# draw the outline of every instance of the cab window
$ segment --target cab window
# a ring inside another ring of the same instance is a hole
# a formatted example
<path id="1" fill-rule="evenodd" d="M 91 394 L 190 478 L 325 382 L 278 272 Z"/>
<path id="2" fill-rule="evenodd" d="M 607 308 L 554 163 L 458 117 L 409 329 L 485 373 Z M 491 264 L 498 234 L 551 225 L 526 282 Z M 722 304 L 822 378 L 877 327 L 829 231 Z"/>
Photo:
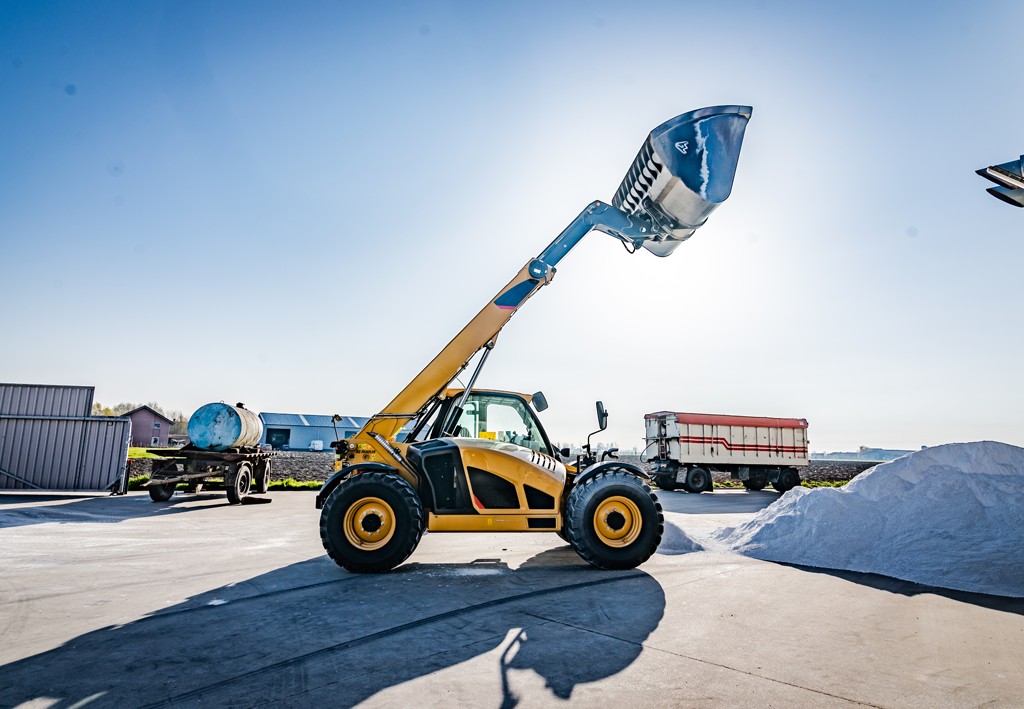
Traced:
<path id="1" fill-rule="evenodd" d="M 524 401 L 516 397 L 472 393 L 466 402 L 455 432 L 455 436 L 481 438 L 517 444 L 550 455 L 550 451 L 545 443 L 535 419 Z"/>

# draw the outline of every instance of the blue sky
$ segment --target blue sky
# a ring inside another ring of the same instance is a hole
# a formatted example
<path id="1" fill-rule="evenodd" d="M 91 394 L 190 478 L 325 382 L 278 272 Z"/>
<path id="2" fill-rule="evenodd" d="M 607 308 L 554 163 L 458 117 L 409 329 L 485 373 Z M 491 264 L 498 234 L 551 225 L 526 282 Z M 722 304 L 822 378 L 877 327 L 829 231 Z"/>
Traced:
<path id="1" fill-rule="evenodd" d="M 1024 445 L 1021 309 L 1024 214 L 988 196 L 974 170 L 1024 153 L 1024 98 L 1018 73 L 1022 3 L 765 2 L 677 3 L 31 3 L 0 2 L 0 381 L 93 384 L 103 403 L 152 400 L 188 412 L 208 401 L 244 401 L 254 410 L 367 415 L 381 409 L 528 259 L 540 252 L 590 200 L 610 198 L 649 129 L 678 113 L 713 104 L 753 105 L 732 197 L 694 237 L 666 259 L 627 253 L 611 238 L 593 234 L 563 261 L 554 280 L 507 325 L 479 385 L 548 394 L 545 424 L 554 439 L 580 441 L 593 428 L 593 400 L 602 399 L 613 416 L 605 438 L 630 447 L 642 437 L 642 414 L 663 409 L 808 418 L 812 450 L 931 445 L 989 438 Z"/>

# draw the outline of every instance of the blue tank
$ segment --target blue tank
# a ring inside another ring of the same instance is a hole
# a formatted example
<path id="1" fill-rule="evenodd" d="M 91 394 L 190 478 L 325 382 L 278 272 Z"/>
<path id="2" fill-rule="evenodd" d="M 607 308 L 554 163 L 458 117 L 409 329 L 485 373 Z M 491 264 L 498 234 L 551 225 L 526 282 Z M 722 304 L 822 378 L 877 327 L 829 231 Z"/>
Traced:
<path id="1" fill-rule="evenodd" d="M 258 444 L 263 432 L 262 422 L 255 414 L 247 410 L 222 403 L 211 403 L 201 407 L 190 417 L 188 425 L 188 435 L 192 444 L 201 449 L 211 451 L 223 451 L 234 448 L 254 446 Z"/>

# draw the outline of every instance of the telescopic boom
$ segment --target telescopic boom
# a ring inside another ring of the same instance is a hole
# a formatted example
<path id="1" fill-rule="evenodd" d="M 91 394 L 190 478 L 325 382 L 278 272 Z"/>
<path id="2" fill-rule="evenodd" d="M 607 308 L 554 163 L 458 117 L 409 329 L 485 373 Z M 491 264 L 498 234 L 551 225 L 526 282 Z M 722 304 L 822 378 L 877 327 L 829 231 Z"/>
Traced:
<path id="1" fill-rule="evenodd" d="M 671 254 L 679 244 L 689 238 L 730 194 L 745 128 L 753 109 L 742 106 L 717 106 L 682 114 L 653 129 L 619 187 L 611 204 L 599 201 L 591 202 L 542 253 L 530 261 L 382 411 L 375 416 L 352 438 L 391 441 L 409 421 L 428 415 L 432 405 L 481 348 L 493 346 L 495 338 L 514 313 L 538 290 L 552 281 L 560 260 L 591 231 L 601 231 L 622 241 L 630 249 L 644 248 L 661 257 Z"/>

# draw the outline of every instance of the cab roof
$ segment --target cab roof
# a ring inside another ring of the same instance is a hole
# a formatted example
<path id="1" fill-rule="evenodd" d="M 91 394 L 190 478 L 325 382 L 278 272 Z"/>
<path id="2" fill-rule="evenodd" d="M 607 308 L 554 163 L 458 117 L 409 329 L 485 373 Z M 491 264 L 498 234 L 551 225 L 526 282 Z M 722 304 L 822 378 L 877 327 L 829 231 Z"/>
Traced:
<path id="1" fill-rule="evenodd" d="M 489 393 L 500 394 L 507 394 L 519 397 L 526 401 L 528 404 L 532 402 L 533 395 L 516 392 L 500 390 L 494 390 L 480 389 L 474 387 L 472 392 L 485 394 Z M 445 390 L 445 398 L 448 399 L 462 394 L 466 390 L 463 388 L 450 388 Z"/>

